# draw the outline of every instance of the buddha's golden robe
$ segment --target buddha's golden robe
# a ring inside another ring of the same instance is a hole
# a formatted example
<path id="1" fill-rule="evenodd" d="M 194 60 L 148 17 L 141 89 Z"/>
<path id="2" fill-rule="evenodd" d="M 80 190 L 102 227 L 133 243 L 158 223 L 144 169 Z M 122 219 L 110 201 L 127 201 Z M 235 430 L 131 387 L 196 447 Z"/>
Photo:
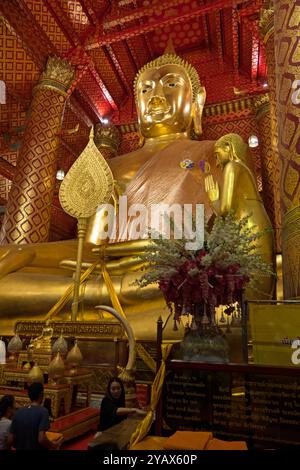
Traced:
<path id="1" fill-rule="evenodd" d="M 195 215 L 195 204 L 204 204 L 205 218 L 207 222 L 213 213 L 212 209 L 205 191 L 204 182 L 205 174 L 204 169 L 208 162 L 210 170 L 217 180 L 219 180 L 220 171 L 216 168 L 216 161 L 213 153 L 214 141 L 206 141 L 178 140 L 159 150 L 140 167 L 132 181 L 125 186 L 123 195 L 127 197 L 127 202 L 128 208 L 134 204 L 142 204 L 147 207 L 150 212 L 151 205 L 160 204 L 166 204 L 170 206 L 174 204 L 180 204 L 182 208 L 184 204 L 191 204 Z M 117 240 L 130 240 L 134 238 L 134 234 L 131 231 L 132 226 L 129 222 L 125 230 L 124 224 L 121 228 Z M 190 169 L 184 169 L 179 165 L 184 160 L 190 160 L 194 163 L 194 167 Z M 118 174 L 118 163 L 122 161 L 123 156 L 115 158 L 113 162 L 113 172 Z M 128 222 L 133 221 L 132 217 Z"/>
<path id="2" fill-rule="evenodd" d="M 204 204 L 206 220 L 213 214 L 204 186 L 205 174 L 203 170 L 205 161 L 210 164 L 211 173 L 218 179 L 213 151 L 214 141 L 195 141 L 184 139 L 173 142 L 154 153 L 140 165 L 131 181 L 122 181 L 121 172 L 126 164 L 123 156 L 116 157 L 110 162 L 114 176 L 121 186 L 128 199 L 128 206 L 137 203 L 145 204 L 148 209 L 153 203 L 175 204 Z M 36 245 L 37 254 L 29 265 L 5 276 L 0 283 L 0 315 L 3 326 L 3 334 L 12 330 L 16 320 L 27 318 L 43 318 L 72 282 L 71 273 L 62 268 L 59 274 L 59 264 L 62 259 L 76 258 L 76 243 L 70 241 Z M 115 288 L 137 338 L 152 337 L 157 319 L 161 315 L 165 318 L 169 313 L 158 289 L 150 286 L 138 292 L 141 302 L 137 304 L 136 287 L 131 284 L 140 275 L 140 271 L 132 271 L 120 277 L 112 275 Z M 95 306 L 101 304 L 109 304 L 110 300 L 105 287 L 97 275 L 88 280 L 84 289 L 83 309 L 85 313 L 83 318 L 96 319 Z M 86 245 L 84 259 L 90 262 L 96 259 L 96 255 L 91 252 L 92 245 Z M 180 167 L 180 162 L 185 159 L 191 159 L 195 165 L 193 169 L 184 169 Z M 70 312 L 70 302 L 58 317 L 66 318 L 63 312 Z M 147 319 L 146 323 L 141 322 L 141 311 Z M 16 287 L 13 292 L 9 287 L 13 283 Z M 153 324 L 153 330 L 150 335 L 149 324 Z M 52 267 L 49 271 L 49 260 Z M 34 249 L 34 245 L 27 248 Z M 83 317 L 79 312 L 79 318 Z"/>

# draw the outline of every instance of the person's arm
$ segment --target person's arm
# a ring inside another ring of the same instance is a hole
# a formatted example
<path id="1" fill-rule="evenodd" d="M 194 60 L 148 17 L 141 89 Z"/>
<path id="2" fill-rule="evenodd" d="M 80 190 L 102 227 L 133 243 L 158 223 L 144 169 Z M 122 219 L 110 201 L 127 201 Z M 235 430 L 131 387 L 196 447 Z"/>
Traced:
<path id="1" fill-rule="evenodd" d="M 238 162 L 230 162 L 226 164 L 226 165 L 223 171 L 223 185 L 222 190 L 220 196 L 220 204 L 219 215 L 226 215 L 230 210 L 234 209 L 236 201 L 235 200 L 235 196 L 237 183 L 239 179 L 241 167 Z"/>
<path id="2" fill-rule="evenodd" d="M 63 437 L 61 437 L 58 441 L 54 442 L 50 441 L 46 435 L 46 431 L 48 431 L 50 427 L 50 423 L 48 410 L 46 408 L 42 408 L 41 415 L 40 423 L 39 424 L 39 428 L 38 441 L 41 446 L 47 449 L 57 449 L 63 441 Z"/>
<path id="3" fill-rule="evenodd" d="M 61 437 L 58 441 L 54 442 L 51 441 L 47 438 L 46 431 L 39 431 L 38 440 L 40 445 L 47 449 L 58 449 L 63 440 L 63 437 Z"/>
<path id="4" fill-rule="evenodd" d="M 14 441 L 14 435 L 11 431 L 8 433 L 7 442 L 7 448 L 8 450 L 11 449 L 12 445 L 13 447 Z"/>
<path id="5" fill-rule="evenodd" d="M 116 415 L 120 416 L 121 415 L 133 415 L 131 414 L 145 415 L 146 413 L 145 411 L 138 408 L 131 408 L 121 407 L 116 409 Z"/>

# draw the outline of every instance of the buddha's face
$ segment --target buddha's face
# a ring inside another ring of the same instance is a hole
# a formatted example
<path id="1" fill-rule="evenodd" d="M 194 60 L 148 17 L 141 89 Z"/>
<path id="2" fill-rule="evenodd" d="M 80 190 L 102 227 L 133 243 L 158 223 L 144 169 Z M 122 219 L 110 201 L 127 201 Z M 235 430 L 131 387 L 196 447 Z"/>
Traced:
<path id="1" fill-rule="evenodd" d="M 179 65 L 172 64 L 146 70 L 139 78 L 137 86 L 138 98 L 138 115 L 141 133 L 145 138 L 155 137 L 175 133 L 188 131 L 192 121 L 192 86 L 188 75 L 183 67 Z"/>
<path id="2" fill-rule="evenodd" d="M 230 147 L 229 143 L 220 139 L 220 140 L 216 142 L 214 149 L 214 154 L 217 161 L 217 166 L 223 167 L 230 159 Z"/>

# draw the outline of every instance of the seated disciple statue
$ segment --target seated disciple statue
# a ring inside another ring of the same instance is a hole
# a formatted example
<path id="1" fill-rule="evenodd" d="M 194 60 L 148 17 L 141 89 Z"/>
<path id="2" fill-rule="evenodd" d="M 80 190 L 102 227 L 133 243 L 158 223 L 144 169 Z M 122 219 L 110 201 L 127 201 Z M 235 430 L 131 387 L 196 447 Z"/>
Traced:
<path id="1" fill-rule="evenodd" d="M 149 210 L 154 204 L 177 205 L 191 204 L 193 208 L 198 204 L 204 204 L 206 221 L 212 216 L 213 212 L 205 187 L 206 172 L 209 167 L 214 181 L 218 181 L 221 171 L 217 169 L 214 154 L 214 142 L 191 140 L 191 134 L 201 134 L 201 119 L 205 98 L 205 91 L 194 68 L 175 54 L 166 54 L 145 65 L 139 72 L 135 81 L 135 92 L 140 132 L 145 141 L 143 146 L 135 151 L 110 159 L 109 164 L 122 195 L 127 197 L 128 209 L 134 204 L 141 204 Z M 72 281 L 72 272 L 75 268 L 76 240 L 24 246 L 5 246 L 0 251 L 0 328 L 2 334 L 11 334 L 15 320 L 23 318 L 43 319 L 45 315 L 64 293 Z M 134 239 L 133 224 L 125 224 L 114 239 L 104 245 L 100 235 L 103 231 L 103 215 L 101 211 L 91 218 L 88 230 L 84 252 L 84 268 L 97 259 L 98 254 L 91 251 L 95 245 L 102 245 L 101 249 L 116 292 L 137 339 L 154 339 L 156 335 L 156 322 L 159 316 L 166 318 L 169 312 L 158 288 L 154 285 L 142 289 L 132 284 L 141 274 L 142 265 L 139 256 L 145 249 L 147 239 Z M 88 279 L 84 287 L 84 314 L 79 319 L 98 320 L 98 315 L 94 308 L 98 304 L 110 304 L 110 297 L 105 284 L 99 276 L 100 265 L 98 271 Z M 70 302 L 59 315 L 60 320 L 70 319 Z M 169 338 L 178 333 L 172 331 L 172 321 L 164 333 Z"/>
<path id="2" fill-rule="evenodd" d="M 227 134 L 219 139 L 215 144 L 214 152 L 217 164 L 222 170 L 222 176 L 219 183 L 215 182 L 212 175 L 205 176 L 205 186 L 212 205 L 216 214 L 222 215 L 226 215 L 229 211 L 233 211 L 237 218 L 241 219 L 246 216 L 248 217 L 248 226 L 253 227 L 254 231 L 260 232 L 262 235 L 257 241 L 256 252 L 272 267 L 274 260 L 274 239 L 272 225 L 259 194 L 255 175 L 248 146 L 238 134 Z M 255 290 L 248 289 L 246 295 L 247 299 L 270 299 L 274 291 L 275 283 L 275 278 L 271 276 L 262 276 L 257 281 Z"/>

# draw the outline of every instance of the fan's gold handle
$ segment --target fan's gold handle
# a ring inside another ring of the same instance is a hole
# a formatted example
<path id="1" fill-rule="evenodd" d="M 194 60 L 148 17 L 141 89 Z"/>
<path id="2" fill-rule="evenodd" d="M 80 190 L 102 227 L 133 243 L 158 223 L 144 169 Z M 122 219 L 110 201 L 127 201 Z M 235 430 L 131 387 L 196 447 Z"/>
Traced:
<path id="1" fill-rule="evenodd" d="M 84 240 L 87 227 L 87 223 L 88 219 L 86 218 L 78 218 L 78 238 L 77 259 L 76 268 L 74 280 L 74 293 L 72 305 L 71 310 L 72 314 L 71 315 L 71 320 L 76 322 L 78 310 L 79 297 L 80 281 L 81 273 L 82 259 Z"/>

